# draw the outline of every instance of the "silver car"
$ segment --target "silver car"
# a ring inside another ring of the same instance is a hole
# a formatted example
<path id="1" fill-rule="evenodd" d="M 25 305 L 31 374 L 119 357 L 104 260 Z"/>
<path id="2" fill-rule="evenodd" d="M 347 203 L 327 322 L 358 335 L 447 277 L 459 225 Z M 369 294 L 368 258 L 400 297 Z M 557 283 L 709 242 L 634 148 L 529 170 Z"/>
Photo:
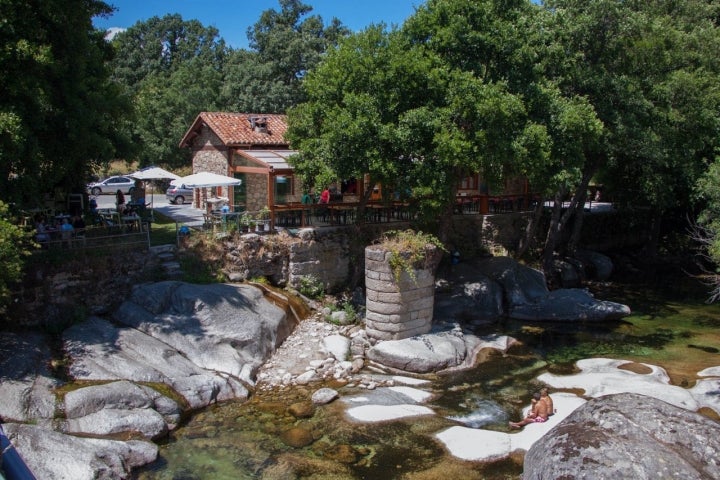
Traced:
<path id="1" fill-rule="evenodd" d="M 170 204 L 182 204 L 188 201 L 192 201 L 193 195 L 193 189 L 187 188 L 183 185 L 176 186 L 171 184 L 169 188 L 166 191 L 166 198 Z"/>
<path id="2" fill-rule="evenodd" d="M 98 182 L 87 184 L 87 189 L 89 193 L 95 196 L 103 194 L 115 194 L 119 188 L 123 193 L 130 194 L 134 189 L 136 180 L 132 178 L 124 176 L 113 176 Z"/>

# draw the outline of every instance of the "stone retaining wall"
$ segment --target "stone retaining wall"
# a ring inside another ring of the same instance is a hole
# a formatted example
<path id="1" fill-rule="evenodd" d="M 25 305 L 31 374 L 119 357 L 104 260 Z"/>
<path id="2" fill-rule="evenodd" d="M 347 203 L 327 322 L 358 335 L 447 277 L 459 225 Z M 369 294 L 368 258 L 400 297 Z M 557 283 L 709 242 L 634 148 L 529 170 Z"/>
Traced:
<path id="1" fill-rule="evenodd" d="M 408 338 L 417 335 L 428 333 L 431 328 L 434 300 L 434 273 L 429 270 L 414 270 L 414 278 L 405 271 L 401 272 L 397 280 L 390 266 L 389 261 L 391 253 L 376 246 L 370 246 L 365 249 L 366 316 L 366 331 L 369 337 L 381 340 L 391 340 Z"/>

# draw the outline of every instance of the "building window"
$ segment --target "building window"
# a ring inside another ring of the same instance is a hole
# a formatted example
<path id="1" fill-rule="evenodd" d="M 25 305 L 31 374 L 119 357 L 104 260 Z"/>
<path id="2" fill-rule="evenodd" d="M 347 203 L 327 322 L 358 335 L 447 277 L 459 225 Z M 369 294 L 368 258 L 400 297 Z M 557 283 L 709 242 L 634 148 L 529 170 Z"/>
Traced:
<path id="1" fill-rule="evenodd" d="M 279 175 L 274 177 L 274 193 L 275 203 L 280 204 L 288 203 L 288 196 L 293 195 L 293 180 L 292 176 Z"/>

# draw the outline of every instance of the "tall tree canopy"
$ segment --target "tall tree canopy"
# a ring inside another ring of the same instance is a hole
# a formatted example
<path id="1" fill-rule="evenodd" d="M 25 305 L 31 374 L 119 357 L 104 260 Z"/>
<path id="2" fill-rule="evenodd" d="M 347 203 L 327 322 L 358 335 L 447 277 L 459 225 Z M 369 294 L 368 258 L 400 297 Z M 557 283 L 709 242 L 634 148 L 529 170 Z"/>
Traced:
<path id="1" fill-rule="evenodd" d="M 117 53 L 113 62 L 113 78 L 134 93 L 141 88 L 146 79 L 155 76 L 169 76 L 188 62 L 199 60 L 208 67 L 221 72 L 228 51 L 216 28 L 203 26 L 198 20 L 183 20 L 180 14 L 168 14 L 161 18 L 156 16 L 145 21 L 139 22 L 114 37 L 113 45 Z"/>
<path id="2" fill-rule="evenodd" d="M 479 171 L 497 182 L 510 172 L 519 173 L 536 160 L 548 159 L 550 146 L 547 127 L 537 121 L 536 107 L 526 99 L 531 84 L 538 91 L 543 91 L 537 76 L 527 63 L 535 54 L 531 25 L 536 7 L 525 1 L 513 2 L 438 0 L 422 6 L 401 30 L 387 33 L 382 26 L 373 27 L 341 43 L 305 81 L 309 101 L 290 111 L 290 138 L 301 153 L 295 162 L 298 169 L 306 178 L 321 173 L 342 178 L 370 174 L 370 188 L 376 182 L 382 183 L 385 191 L 403 193 L 411 190 L 426 216 L 449 221 L 459 179 Z"/>
<path id="3" fill-rule="evenodd" d="M 110 82 L 106 62 L 111 58 L 112 50 L 103 37 L 103 33 L 94 29 L 91 20 L 94 15 L 110 14 L 111 9 L 105 2 L 92 0 L 45 0 L 39 3 L 16 0 L 0 0 L 0 151 L 0 198 L 10 202 L 28 203 L 57 187 L 69 191 L 83 191 L 89 165 L 123 154 L 129 143 L 119 130 L 117 120 L 129 114 L 129 102 L 121 95 L 117 86 Z"/>
<path id="4" fill-rule="evenodd" d="M 699 0 L 665 1 L 555 0 L 547 3 L 552 12 L 552 26 L 563 56 L 554 63 L 563 69 L 555 72 L 565 93 L 584 96 L 591 103 L 603 125 L 603 137 L 600 147 L 583 168 L 585 180 L 595 176 L 617 194 L 616 199 L 652 206 L 657 229 L 662 213 L 678 207 L 687 210 L 693 186 L 713 155 L 719 141 L 718 52 L 720 37 L 718 33 L 718 2 Z M 587 187 L 586 181 L 576 188 L 576 197 L 582 201 Z"/>
<path id="5" fill-rule="evenodd" d="M 593 177 L 611 181 L 632 198 L 653 205 L 658 213 L 679 205 L 687 207 L 691 189 L 718 144 L 717 2 L 698 0 L 676 1 L 556 0 L 540 6 L 525 0 L 427 0 L 398 32 L 385 33 L 376 26 L 341 43 L 305 81 L 309 101 L 290 111 L 290 136 L 301 153 L 296 167 L 305 177 L 351 176 L 363 172 L 395 189 L 400 183 L 414 191 L 433 214 L 449 211 L 459 177 L 477 171 L 493 183 L 509 175 L 524 174 L 541 194 L 557 201 L 546 237 L 544 267 L 549 272 L 556 250 L 564 253 L 571 224 L 579 228 L 588 185 Z M 570 197 L 571 209 L 559 208 Z"/>
<path id="6" fill-rule="evenodd" d="M 196 20 L 185 21 L 178 13 L 161 17 L 155 17 L 143 22 L 139 22 L 114 38 L 112 43 L 117 53 L 112 64 L 113 79 L 134 98 L 135 114 L 133 122 L 125 125 L 135 142 L 135 159 L 139 160 L 141 166 L 160 164 L 176 168 L 189 164 L 189 152 L 177 146 L 187 128 L 199 112 L 216 109 L 222 83 L 223 67 L 228 54 L 225 44 L 214 27 L 206 27 Z"/>
<path id="7" fill-rule="evenodd" d="M 327 27 L 320 16 L 310 14 L 313 8 L 297 0 L 280 0 L 281 11 L 270 9 L 263 12 L 259 20 L 247 32 L 251 51 L 239 50 L 233 52 L 225 66 L 225 77 L 221 102 L 228 110 L 248 112 L 281 113 L 304 99 L 301 82 L 305 75 L 317 65 L 328 48 L 337 44 L 338 40 L 350 32 L 334 17 Z"/>

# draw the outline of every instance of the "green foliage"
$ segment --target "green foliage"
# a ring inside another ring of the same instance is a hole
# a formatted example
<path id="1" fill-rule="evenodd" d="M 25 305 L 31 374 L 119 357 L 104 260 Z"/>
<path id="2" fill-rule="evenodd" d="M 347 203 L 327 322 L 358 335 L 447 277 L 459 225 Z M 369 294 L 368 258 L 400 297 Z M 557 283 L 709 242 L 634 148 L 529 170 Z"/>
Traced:
<path id="1" fill-rule="evenodd" d="M 698 218 L 698 227 L 696 231 L 694 240 L 700 244 L 705 251 L 704 253 L 713 265 L 714 269 L 708 281 L 713 288 L 711 301 L 717 301 L 720 297 L 720 261 L 720 157 L 716 157 L 705 173 L 698 181 L 695 191 L 696 197 L 704 207 Z"/>
<path id="2" fill-rule="evenodd" d="M 134 98 L 136 118 L 129 128 L 138 144 L 137 153 L 140 166 L 158 164 L 158 158 L 163 165 L 176 168 L 189 164 L 190 152 L 186 149 L 181 149 L 177 144 L 199 112 L 216 110 L 222 83 L 222 69 L 225 63 L 227 52 L 224 42 L 218 38 L 218 31 L 213 27 L 205 27 L 196 20 L 184 21 L 180 15 L 174 14 L 137 23 L 114 38 L 113 45 L 117 53 L 112 63 L 113 77 Z"/>
<path id="3" fill-rule="evenodd" d="M 438 251 L 447 251 L 439 239 L 431 234 L 424 233 L 420 231 L 406 230 L 401 231 L 393 230 L 384 233 L 379 242 L 379 246 L 390 253 L 389 264 L 394 275 L 396 282 L 399 282 L 402 272 L 406 272 L 411 279 L 416 280 L 415 269 L 431 268 L 436 264 Z"/>
<path id="4" fill-rule="evenodd" d="M 345 312 L 347 324 L 355 323 L 358 319 L 358 315 L 353 305 L 349 302 L 345 302 L 342 307 L 342 310 Z"/>
<path id="5" fill-rule="evenodd" d="M 313 275 L 306 275 L 299 278 L 298 291 L 305 296 L 312 299 L 321 299 L 325 294 L 325 287 L 321 280 Z"/>
<path id="6" fill-rule="evenodd" d="M 0 200 L 0 262 L 3 266 L 0 272 L 0 313 L 4 313 L 10 299 L 11 292 L 11 288 L 21 280 L 24 272 L 25 260 L 30 254 L 30 241 L 29 234 L 20 227 L 15 224 L 9 214 L 8 206 Z"/>
<path id="7" fill-rule="evenodd" d="M 304 97 L 301 87 L 301 83 L 307 72 L 313 69 L 320 61 L 327 49 L 336 44 L 339 38 L 347 34 L 348 30 L 334 18 L 328 26 L 324 25 L 321 17 L 309 14 L 313 8 L 297 0 L 280 0 L 281 10 L 270 9 L 263 12 L 252 28 L 247 30 L 251 51 L 240 50 L 232 53 L 224 67 L 225 81 L 222 89 L 221 102 L 226 109 L 244 112 L 285 112 L 287 108 L 300 102 Z"/>
<path id="8" fill-rule="evenodd" d="M 158 212 L 153 212 L 154 220 L 151 226 L 150 237 L 151 245 L 156 245 L 175 244 L 177 241 L 177 228 L 175 220 Z"/>
<path id="9" fill-rule="evenodd" d="M 0 199 L 28 205 L 36 202 L 43 192 L 53 192 L 55 187 L 68 191 L 83 191 L 90 165 L 117 157 L 130 145 L 120 127 L 130 111 L 130 103 L 110 80 L 106 62 L 112 57 L 112 50 L 103 37 L 103 33 L 93 29 L 91 20 L 94 15 L 108 14 L 112 9 L 102 1 L 71 2 L 48 0 L 36 4 L 18 0 L 3 0 L 0 8 L 2 48 L 0 52 L 0 130 Z"/>

